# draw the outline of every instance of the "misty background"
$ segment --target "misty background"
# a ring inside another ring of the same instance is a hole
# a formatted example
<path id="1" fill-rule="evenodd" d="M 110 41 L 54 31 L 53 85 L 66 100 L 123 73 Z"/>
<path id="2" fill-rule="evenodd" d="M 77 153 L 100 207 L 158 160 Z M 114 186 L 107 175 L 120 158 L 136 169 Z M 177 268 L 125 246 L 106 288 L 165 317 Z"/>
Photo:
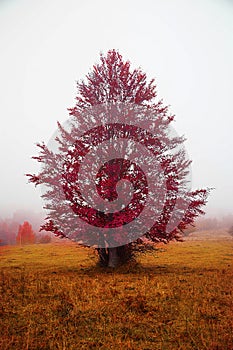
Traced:
<path id="1" fill-rule="evenodd" d="M 46 144 L 56 129 L 56 121 L 65 122 L 68 117 L 67 109 L 75 106 L 76 81 L 84 78 L 86 74 L 99 59 L 99 53 L 114 48 L 119 50 L 125 60 L 130 59 L 133 69 L 140 66 L 147 74 L 149 79 L 156 78 L 158 99 L 163 99 L 165 104 L 170 105 L 170 112 L 175 114 L 175 121 L 172 125 L 179 134 L 187 136 L 186 149 L 192 161 L 192 188 L 214 187 L 206 208 L 207 216 L 233 215 L 233 118 L 232 114 L 233 52 L 233 1 L 227 0 L 120 0 L 116 1 L 98 0 L 66 0 L 35 1 L 23 0 L 0 0 L 0 112 L 1 117 L 0 138 L 1 179 L 0 184 L 0 218 L 9 217 L 15 212 L 42 212 L 43 203 L 40 197 L 40 190 L 27 183 L 26 173 L 33 173 L 39 171 L 39 165 L 30 157 L 39 154 L 35 144 L 44 140 Z"/>

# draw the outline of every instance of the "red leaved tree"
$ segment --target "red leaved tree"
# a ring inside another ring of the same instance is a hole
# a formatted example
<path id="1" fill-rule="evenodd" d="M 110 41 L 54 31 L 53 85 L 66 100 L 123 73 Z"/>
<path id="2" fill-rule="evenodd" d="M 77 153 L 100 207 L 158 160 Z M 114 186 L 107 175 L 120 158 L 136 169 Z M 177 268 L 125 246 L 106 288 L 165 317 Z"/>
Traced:
<path id="1" fill-rule="evenodd" d="M 45 208 L 49 210 L 47 221 L 41 228 L 61 237 L 68 237 L 86 245 L 96 247 L 102 266 L 113 266 L 128 261 L 143 243 L 145 238 L 153 242 L 166 242 L 182 239 L 182 233 L 186 226 L 192 224 L 197 216 L 204 213 L 202 208 L 206 203 L 209 189 L 190 190 L 189 185 L 190 162 L 187 157 L 183 144 L 186 139 L 178 136 L 170 126 L 174 118 L 160 100 L 156 102 L 156 86 L 154 80 L 147 82 L 146 74 L 139 69 L 132 70 L 129 61 L 124 61 L 118 51 L 110 50 L 106 56 L 100 54 L 100 63 L 94 66 L 92 71 L 86 75 L 86 80 L 77 84 L 78 91 L 76 106 L 70 110 L 70 122 L 65 126 L 58 125 L 58 132 L 56 137 L 57 149 L 49 147 L 44 144 L 38 144 L 40 154 L 33 158 L 42 163 L 42 171 L 36 175 L 27 174 L 35 185 L 46 185 L 47 189 L 43 195 L 46 202 Z M 96 172 L 94 179 L 90 175 L 94 168 Z"/>
<path id="2" fill-rule="evenodd" d="M 35 235 L 32 229 L 32 227 L 29 223 L 29 222 L 26 221 L 22 224 L 24 225 L 19 225 L 18 233 L 16 237 L 16 240 L 17 244 L 23 245 L 26 244 L 34 244 L 35 242 Z"/>

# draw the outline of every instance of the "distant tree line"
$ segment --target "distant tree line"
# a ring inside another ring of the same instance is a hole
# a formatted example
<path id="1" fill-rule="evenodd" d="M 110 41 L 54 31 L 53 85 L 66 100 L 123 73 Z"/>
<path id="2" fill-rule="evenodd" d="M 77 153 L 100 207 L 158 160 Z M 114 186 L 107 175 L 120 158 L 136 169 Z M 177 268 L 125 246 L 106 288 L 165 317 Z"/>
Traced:
<path id="1" fill-rule="evenodd" d="M 204 231 L 214 230 L 223 229 L 227 230 L 228 233 L 233 236 L 233 215 L 226 215 L 218 218 L 214 217 L 207 217 L 199 218 L 199 219 L 195 221 L 194 225 L 190 225 L 185 228 L 184 232 L 184 236 L 187 236 L 193 232 Z"/>
<path id="2" fill-rule="evenodd" d="M 22 244 L 20 245 L 39 243 L 43 244 L 51 242 L 51 234 L 45 234 L 33 231 L 32 225 L 27 221 L 22 224 L 10 219 L 6 219 L 4 220 L 0 220 L 0 245 L 9 245 Z M 233 215 L 228 215 L 221 218 L 202 218 L 196 221 L 193 225 L 189 225 L 184 231 L 184 237 L 196 231 L 209 230 L 223 229 L 227 229 L 228 233 L 233 236 Z"/>
<path id="3" fill-rule="evenodd" d="M 228 228 L 233 227 L 233 214 L 231 215 L 227 215 L 220 217 L 209 217 L 200 218 L 196 221 L 195 226 L 197 231 L 206 230 L 225 229 L 230 229 Z"/>
<path id="4" fill-rule="evenodd" d="M 13 245 L 17 244 L 20 245 L 40 243 L 47 243 L 51 242 L 51 235 L 47 233 L 48 234 L 36 233 L 34 232 L 32 226 L 28 221 L 24 221 L 22 225 L 16 222 L 9 219 L 4 219 L 6 220 L 0 220 L 0 246 L 3 245 Z"/>

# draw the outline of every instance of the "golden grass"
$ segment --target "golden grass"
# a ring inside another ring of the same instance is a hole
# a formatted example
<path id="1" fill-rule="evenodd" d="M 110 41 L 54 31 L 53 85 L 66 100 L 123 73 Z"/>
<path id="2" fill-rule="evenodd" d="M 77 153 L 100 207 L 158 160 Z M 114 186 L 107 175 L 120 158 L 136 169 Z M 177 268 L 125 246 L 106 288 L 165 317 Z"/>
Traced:
<path id="1" fill-rule="evenodd" d="M 0 349 L 5 350 L 43 349 L 47 350 L 112 349 L 116 350 L 120 349 L 187 350 L 192 349 L 233 350 L 233 263 L 233 240 L 222 241 L 187 241 L 183 243 L 172 243 L 166 246 L 161 246 L 158 251 L 139 256 L 138 263 L 115 269 L 104 269 L 96 266 L 97 259 L 92 250 L 81 248 L 72 243 L 64 243 L 15 247 L 0 247 L 0 288 L 1 292 L 0 311 Z"/>

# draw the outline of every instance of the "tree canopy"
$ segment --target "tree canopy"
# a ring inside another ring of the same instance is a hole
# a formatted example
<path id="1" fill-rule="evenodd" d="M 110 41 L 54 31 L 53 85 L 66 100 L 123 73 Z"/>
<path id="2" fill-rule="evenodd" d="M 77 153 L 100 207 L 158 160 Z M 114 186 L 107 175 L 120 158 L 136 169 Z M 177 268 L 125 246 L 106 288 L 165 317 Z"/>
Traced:
<path id="1" fill-rule="evenodd" d="M 106 55 L 100 54 L 100 60 L 87 75 L 86 79 L 77 83 L 76 105 L 69 109 L 70 119 L 63 127 L 58 121 L 58 131 L 53 141 L 58 145 L 54 148 L 39 143 L 40 154 L 34 158 L 43 165 L 40 174 L 28 174 L 30 181 L 36 185 L 47 185 L 43 195 L 46 202 L 46 208 L 49 212 L 46 222 L 41 228 L 62 237 L 68 237 L 86 245 L 96 246 L 99 250 L 122 246 L 130 248 L 146 238 L 154 242 L 168 242 L 173 239 L 180 240 L 186 226 L 192 224 L 197 216 L 204 213 L 203 208 L 207 200 L 210 189 L 190 189 L 190 162 L 184 147 L 184 137 L 177 135 L 171 126 L 174 116 L 169 113 L 168 107 L 163 105 L 163 100 L 157 100 L 155 80 L 147 81 L 147 76 L 140 68 L 132 69 L 129 61 L 125 61 L 117 50 L 109 50 Z M 95 170 L 95 175 L 89 175 Z"/>

